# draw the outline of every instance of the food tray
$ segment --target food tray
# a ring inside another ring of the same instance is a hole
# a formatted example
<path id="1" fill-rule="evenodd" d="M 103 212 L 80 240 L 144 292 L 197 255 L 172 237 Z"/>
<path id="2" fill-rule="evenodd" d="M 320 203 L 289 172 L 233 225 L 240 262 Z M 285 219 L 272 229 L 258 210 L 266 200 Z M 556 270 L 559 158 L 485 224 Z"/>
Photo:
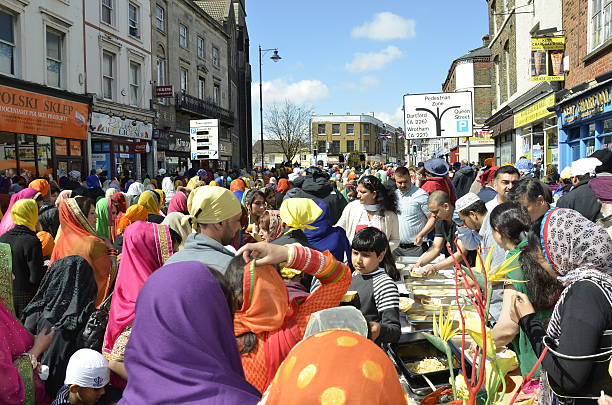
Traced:
<path id="1" fill-rule="evenodd" d="M 446 355 L 434 347 L 423 335 L 423 331 L 402 334 L 398 344 L 392 344 L 387 346 L 387 350 L 389 355 L 393 360 L 399 373 L 405 377 L 412 391 L 416 392 L 430 388 L 423 376 L 425 376 L 436 386 L 448 384 L 450 373 L 448 369 L 439 371 L 421 374 L 415 373 L 408 369 L 405 363 L 417 361 L 427 358 L 435 357 L 442 359 L 446 359 Z M 455 365 L 454 369 L 455 375 L 458 375 L 461 361 L 460 356 L 460 349 L 451 341 L 449 341 Z M 467 373 L 471 373 L 471 369 L 466 362 Z"/>

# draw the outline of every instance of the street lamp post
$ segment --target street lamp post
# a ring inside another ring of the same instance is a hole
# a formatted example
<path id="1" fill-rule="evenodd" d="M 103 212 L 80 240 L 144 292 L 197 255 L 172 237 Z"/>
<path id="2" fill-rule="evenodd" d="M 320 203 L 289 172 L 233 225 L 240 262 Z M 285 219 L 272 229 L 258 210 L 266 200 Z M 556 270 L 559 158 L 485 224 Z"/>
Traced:
<path id="1" fill-rule="evenodd" d="M 263 114 L 262 91 L 262 54 L 272 51 L 275 53 L 270 57 L 274 62 L 278 62 L 281 58 L 278 54 L 278 50 L 276 48 L 266 49 L 262 49 L 260 44 L 259 46 L 259 82 L 260 92 L 259 96 L 260 116 L 260 130 L 261 152 L 261 166 L 263 172 L 264 164 L 264 149 L 263 126 Z"/>

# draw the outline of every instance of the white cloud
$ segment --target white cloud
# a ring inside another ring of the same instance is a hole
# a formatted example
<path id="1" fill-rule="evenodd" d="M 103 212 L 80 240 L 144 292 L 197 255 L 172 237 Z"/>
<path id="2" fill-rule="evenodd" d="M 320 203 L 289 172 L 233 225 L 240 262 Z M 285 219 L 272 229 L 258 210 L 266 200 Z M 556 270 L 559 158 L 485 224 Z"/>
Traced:
<path id="1" fill-rule="evenodd" d="M 404 39 L 412 38 L 416 36 L 415 23 L 414 19 L 408 19 L 389 12 L 383 12 L 375 15 L 373 19 L 353 29 L 351 35 L 357 38 L 366 38 L 374 40 L 381 40 Z"/>
<path id="2" fill-rule="evenodd" d="M 318 80 L 303 80 L 295 82 L 289 82 L 283 79 L 278 79 L 271 81 L 262 81 L 263 104 L 270 104 L 287 100 L 297 104 L 325 99 L 329 97 L 329 89 L 326 84 Z M 252 99 L 254 104 L 259 104 L 259 82 L 252 84 Z"/>
<path id="3" fill-rule="evenodd" d="M 355 53 L 351 62 L 344 65 L 346 69 L 352 72 L 362 72 L 380 70 L 393 61 L 403 56 L 403 52 L 396 46 L 389 46 L 378 52 L 362 53 Z"/>
<path id="4" fill-rule="evenodd" d="M 383 112 L 379 112 L 375 113 L 375 117 L 381 120 L 385 123 L 392 125 L 395 127 L 404 128 L 404 121 L 403 106 L 399 106 L 395 111 L 391 113 Z"/>
<path id="5" fill-rule="evenodd" d="M 357 83 L 353 82 L 342 83 L 340 86 L 345 89 L 362 92 L 372 88 L 376 88 L 380 86 L 380 81 L 377 77 L 373 76 L 363 76 Z"/>

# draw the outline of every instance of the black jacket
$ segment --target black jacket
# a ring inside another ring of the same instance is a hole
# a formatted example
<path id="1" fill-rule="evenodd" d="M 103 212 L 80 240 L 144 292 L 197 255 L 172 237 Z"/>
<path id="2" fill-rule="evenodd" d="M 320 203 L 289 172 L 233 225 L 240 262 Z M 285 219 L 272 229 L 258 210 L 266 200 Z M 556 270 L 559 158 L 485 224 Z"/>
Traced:
<path id="1" fill-rule="evenodd" d="M 468 166 L 464 166 L 457 171 L 452 179 L 452 183 L 455 189 L 456 198 L 459 199 L 460 198 L 469 192 L 470 188 L 474 181 L 476 177 L 476 172 L 472 168 Z"/>
<path id="2" fill-rule="evenodd" d="M 342 212 L 348 203 L 344 197 L 340 193 L 332 194 L 332 187 L 329 180 L 325 176 L 319 175 L 307 177 L 302 186 L 301 190 L 295 194 L 295 198 L 318 198 L 324 201 L 328 205 L 332 224 L 336 224 L 341 216 Z"/>
<path id="3" fill-rule="evenodd" d="M 591 221 L 595 222 L 600 215 L 601 204 L 589 185 L 587 180 L 585 180 L 580 182 L 558 200 L 557 207 L 574 209 Z"/>

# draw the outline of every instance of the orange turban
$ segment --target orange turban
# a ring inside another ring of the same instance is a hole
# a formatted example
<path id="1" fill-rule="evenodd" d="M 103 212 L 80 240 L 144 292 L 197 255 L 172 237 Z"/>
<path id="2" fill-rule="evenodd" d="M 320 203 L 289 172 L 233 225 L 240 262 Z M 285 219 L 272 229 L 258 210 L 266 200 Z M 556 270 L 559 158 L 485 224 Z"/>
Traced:
<path id="1" fill-rule="evenodd" d="M 55 246 L 55 243 L 53 238 L 51 234 L 47 232 L 43 231 L 37 232 L 37 236 L 40 241 L 42 245 L 42 256 L 45 257 L 50 257 L 52 253 Z"/>
<path id="2" fill-rule="evenodd" d="M 492 158 L 488 158 L 484 160 L 485 167 L 486 166 L 490 166 L 490 167 L 494 165 L 494 159 Z"/>
<path id="3" fill-rule="evenodd" d="M 35 189 L 40 192 L 43 197 L 45 197 L 49 194 L 50 188 L 50 186 L 47 180 L 43 179 L 36 179 L 31 182 L 28 187 L 31 188 Z"/>

